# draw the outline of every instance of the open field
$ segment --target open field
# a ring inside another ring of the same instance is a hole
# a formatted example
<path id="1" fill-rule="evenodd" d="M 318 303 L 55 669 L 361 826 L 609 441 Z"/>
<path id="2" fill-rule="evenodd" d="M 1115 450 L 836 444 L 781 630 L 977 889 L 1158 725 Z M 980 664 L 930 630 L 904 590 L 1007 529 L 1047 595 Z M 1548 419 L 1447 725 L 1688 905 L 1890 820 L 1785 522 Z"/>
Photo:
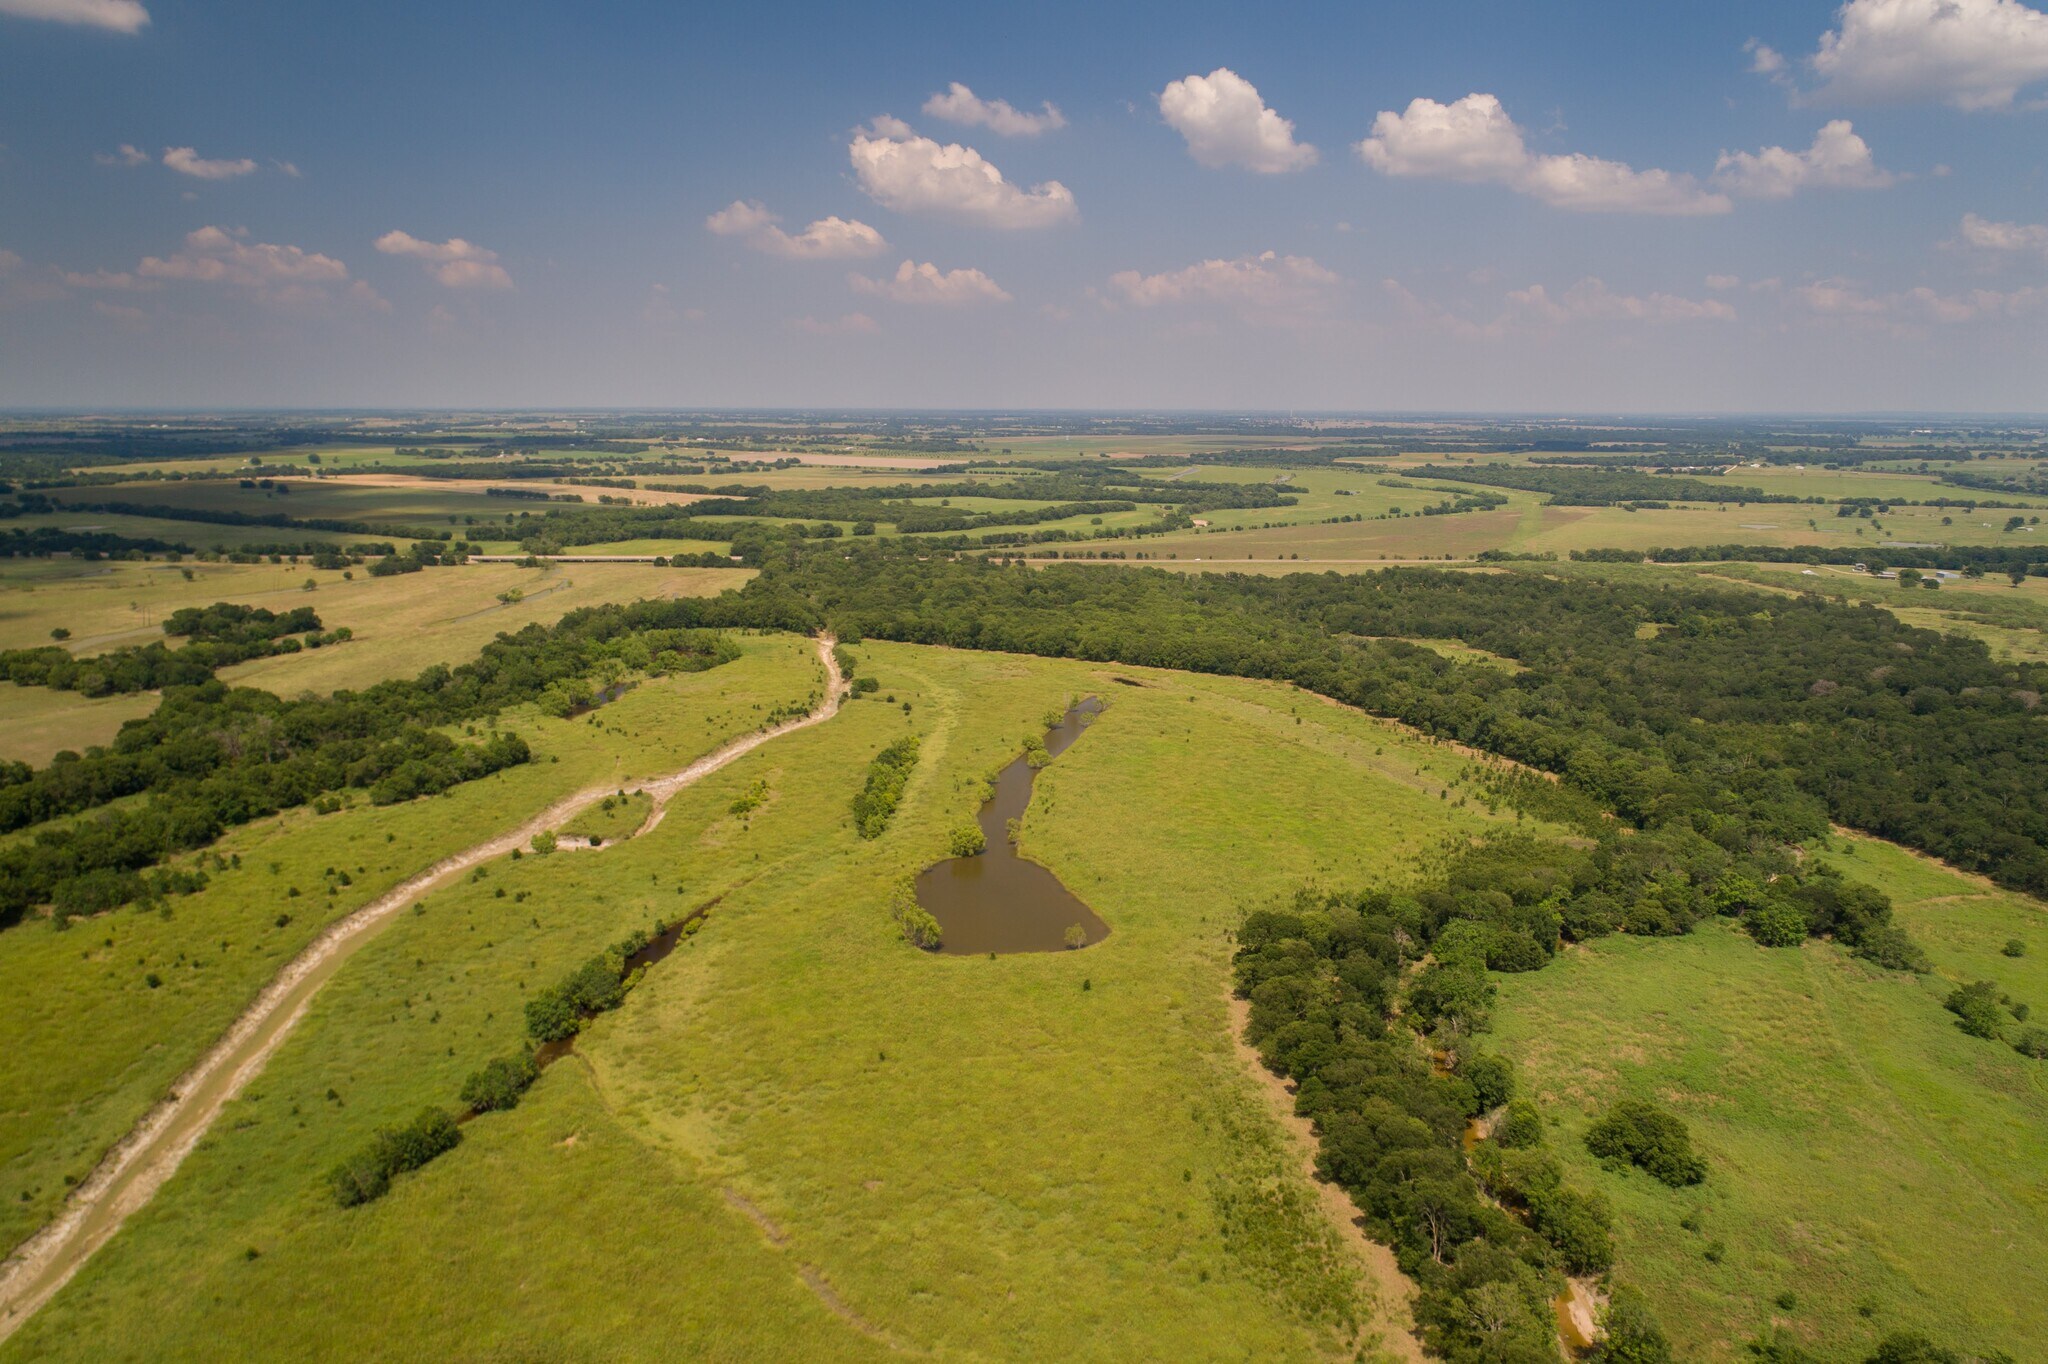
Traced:
<path id="1" fill-rule="evenodd" d="M 51 628 L 71 629 L 66 645 L 81 655 L 163 640 L 161 621 L 178 608 L 230 601 L 281 612 L 311 604 L 328 630 L 349 627 L 356 637 L 346 644 L 253 660 L 221 671 L 222 680 L 288 695 L 363 687 L 388 678 L 413 676 L 428 666 L 466 662 L 494 637 L 597 603 L 715 593 L 745 582 L 751 569 L 665 569 L 646 564 L 551 564 L 535 571 L 510 564 L 479 564 L 386 577 L 286 565 L 83 563 L 59 561 L 0 561 L 0 648 L 47 645 Z M 8 687 L 13 699 L 0 706 L 0 757 L 44 763 L 55 751 L 108 743 L 124 722 L 154 708 L 154 696 L 89 698 L 77 693 Z M 498 600 L 512 590 L 523 595 L 514 602 Z"/>
<path id="2" fill-rule="evenodd" d="M 70 1181 L 83 1177 L 103 1152 L 220 1033 L 276 970 L 330 923 L 441 858 L 520 821 L 562 795 L 589 785 L 648 775 L 662 762 L 688 758 L 760 725 L 764 711 L 816 689 L 816 666 L 799 640 L 749 639 L 745 657 L 720 669 L 649 683 L 583 720 L 560 721 L 520 712 L 505 721 L 534 747 L 536 760 L 422 803 L 356 807 L 324 817 L 302 809 L 235 830 L 215 845 L 220 855 L 241 865 L 211 871 L 211 884 L 159 914 L 128 909 L 86 920 L 61 933 L 34 922 L 0 933 L 0 986 L 22 1002 L 0 1087 L 13 1097 L 0 1122 L 0 1237 L 11 1246 L 52 1214 Z"/>
<path id="3" fill-rule="evenodd" d="M 1770 951 L 1718 921 L 1681 940 L 1603 939 L 1532 975 L 1503 977 L 1494 1038 L 1553 1122 L 1548 1143 L 1576 1184 L 1603 1192 L 1615 1206 L 1619 1272 L 1645 1289 L 1667 1330 L 1703 1360 L 1747 1359 L 1744 1343 L 1773 1323 L 1826 1358 L 1862 1358 L 1882 1332 L 1904 1328 L 2021 1358 L 2048 1333 L 2041 1277 L 2048 1255 L 2042 1179 L 2048 1087 L 2039 1063 L 1961 1033 L 1940 1004 L 1948 983 L 1876 970 L 1821 942 Z M 1844 859 L 1861 876 L 1901 896 L 1901 919 L 1925 944 L 1943 973 L 1968 977 L 2017 925 L 2039 942 L 2048 910 L 1993 895 L 1929 904 L 1888 853 Z M 1657 1097 L 1685 1118 L 1711 1169 L 1699 1189 L 1670 1190 L 1641 1174 L 1604 1171 L 1580 1142 L 1586 1126 L 1615 1098 Z"/>
<path id="4" fill-rule="evenodd" d="M 1125 669 L 1111 669 L 867 644 L 857 650 L 897 703 L 858 702 L 825 726 L 780 740 L 678 798 L 654 832 L 598 851 L 497 865 L 395 923 L 334 981 L 275 1061 L 163 1192 L 0 1357 L 162 1357 L 207 1348 L 319 1358 L 441 1346 L 465 1353 L 735 1357 L 788 1346 L 815 1358 L 868 1358 L 882 1342 L 995 1357 L 1314 1357 L 1365 1318 L 1358 1268 L 1334 1242 L 1224 1030 L 1225 931 L 1240 904 L 1315 877 L 1351 882 L 1392 878 L 1433 841 L 1484 819 L 1438 794 L 1461 759 L 1379 723 L 1278 687 Z M 881 906 L 881 887 L 937 857 L 984 771 L 1009 757 L 1047 709 L 1082 691 L 1111 700 L 1110 714 L 1042 776 L 1023 844 L 1110 919 L 1113 936 L 1088 952 L 984 959 L 924 957 L 901 943 Z M 343 1213 L 324 1194 L 321 1172 L 376 1124 L 450 1097 L 468 1069 L 517 1044 L 520 996 L 630 927 L 714 901 L 707 928 L 650 975 L 620 1014 L 595 1023 L 520 1109 L 472 1124 L 469 1142 L 371 1207 Z M 863 844 L 849 830 L 845 803 L 872 753 L 904 731 L 924 735 L 924 758 L 887 837 Z M 675 1313 L 640 1310 L 657 1285 L 714 1284 Z M 757 780 L 769 797 L 743 824 L 725 807 Z"/>
<path id="5" fill-rule="evenodd" d="M 159 701 L 153 692 L 96 698 L 39 687 L 23 687 L 0 682 L 0 761 L 23 762 L 44 767 L 58 751 L 83 752 L 88 746 L 107 743 L 125 722 L 149 714 Z"/>

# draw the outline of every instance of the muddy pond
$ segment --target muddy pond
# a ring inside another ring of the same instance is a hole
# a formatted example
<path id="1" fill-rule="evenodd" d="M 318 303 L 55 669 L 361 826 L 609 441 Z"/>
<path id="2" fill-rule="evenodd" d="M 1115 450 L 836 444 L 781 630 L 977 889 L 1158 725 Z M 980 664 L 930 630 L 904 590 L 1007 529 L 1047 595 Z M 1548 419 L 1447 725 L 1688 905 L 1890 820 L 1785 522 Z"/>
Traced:
<path id="1" fill-rule="evenodd" d="M 976 815 L 988 845 L 981 855 L 944 861 L 921 873 L 915 884 L 916 899 L 941 924 L 942 953 L 972 955 L 1069 950 L 1070 929 L 1080 928 L 1081 945 L 1092 945 L 1108 935 L 1108 925 L 1044 866 L 1021 856 L 1008 837 L 1008 821 L 1022 817 L 1030 801 L 1036 772 L 1022 755 L 1003 769 L 995 781 L 995 794 Z M 1054 759 L 1072 745 L 1104 707 L 1098 698 L 1088 698 L 1076 704 L 1043 738 L 1047 754 Z"/>

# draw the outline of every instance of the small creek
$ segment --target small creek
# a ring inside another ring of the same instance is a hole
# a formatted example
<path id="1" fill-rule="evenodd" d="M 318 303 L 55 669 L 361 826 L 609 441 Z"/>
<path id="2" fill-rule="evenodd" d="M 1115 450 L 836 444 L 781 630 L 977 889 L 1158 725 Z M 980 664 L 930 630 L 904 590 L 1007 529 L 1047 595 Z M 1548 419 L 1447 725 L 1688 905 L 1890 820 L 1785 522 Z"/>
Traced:
<path id="1" fill-rule="evenodd" d="M 1108 925 L 1044 866 L 1021 856 L 1008 837 L 1007 821 L 1022 817 L 1030 801 L 1036 772 L 1021 755 L 998 774 L 994 795 L 976 815 L 987 842 L 986 851 L 974 857 L 949 859 L 928 869 L 915 881 L 916 900 L 940 922 L 944 954 L 970 955 L 1067 950 L 1067 932 L 1078 924 L 1090 946 L 1109 935 Z M 1076 704 L 1043 738 L 1048 755 L 1055 758 L 1073 744 L 1104 706 L 1098 698 L 1087 698 Z"/>

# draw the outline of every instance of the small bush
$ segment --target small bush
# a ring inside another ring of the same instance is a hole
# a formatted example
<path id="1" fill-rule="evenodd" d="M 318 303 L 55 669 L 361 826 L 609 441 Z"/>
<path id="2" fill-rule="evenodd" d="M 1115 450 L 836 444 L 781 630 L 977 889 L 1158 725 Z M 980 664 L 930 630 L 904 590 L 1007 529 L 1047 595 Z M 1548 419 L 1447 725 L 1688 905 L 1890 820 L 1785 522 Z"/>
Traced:
<path id="1" fill-rule="evenodd" d="M 1526 1100 L 1515 1100 L 1508 1105 L 1505 1113 L 1495 1126 L 1490 1139 L 1507 1149 L 1528 1149 L 1544 1144 L 1543 1120 L 1534 1104 Z"/>
<path id="2" fill-rule="evenodd" d="M 1650 1102 L 1623 1099 L 1586 1132 L 1585 1143 L 1591 1153 L 1607 1161 L 1625 1161 L 1639 1167 L 1671 1187 L 1699 1184 L 1707 1174 L 1705 1160 L 1692 1150 L 1689 1131 L 1682 1119 Z"/>
<path id="3" fill-rule="evenodd" d="M 1481 1113 L 1490 1112 L 1508 1102 L 1515 1093 L 1515 1080 L 1512 1064 L 1505 1058 L 1493 1055 L 1479 1055 L 1464 1061 L 1458 1068 L 1458 1074 L 1472 1085 Z"/>
<path id="4" fill-rule="evenodd" d="M 901 799 L 918 757 L 919 741 L 914 737 L 907 737 L 888 746 L 871 761 L 864 787 L 853 799 L 852 808 L 857 832 L 863 839 L 873 839 L 881 836 Z"/>
<path id="5" fill-rule="evenodd" d="M 367 1147 L 331 1170 L 328 1183 L 337 1201 L 345 1208 L 372 1201 L 388 1191 L 393 1176 L 419 1168 L 460 1143 L 462 1134 L 453 1116 L 439 1108 L 427 1108 L 407 1126 L 380 1128 Z"/>
<path id="6" fill-rule="evenodd" d="M 958 826 L 952 831 L 949 841 L 952 855 L 961 858 L 979 855 L 986 849 L 986 837 L 978 824 L 969 823 Z"/>
<path id="7" fill-rule="evenodd" d="M 516 1106 L 525 1090 L 533 1084 L 540 1072 L 531 1051 L 512 1057 L 496 1058 L 467 1078 L 460 1092 L 461 1101 L 471 1110 L 478 1113 L 508 1110 Z"/>
<path id="8" fill-rule="evenodd" d="M 1808 935 L 1808 922 L 1804 913 L 1794 906 L 1780 901 L 1772 901 L 1752 910 L 1743 917 L 1743 926 L 1760 945 L 1773 948 L 1795 947 L 1804 942 Z"/>
<path id="9" fill-rule="evenodd" d="M 1954 989 L 1945 1002 L 1945 1007 L 1958 1018 L 1957 1026 L 1970 1035 L 1994 1041 L 2002 1036 L 2006 1014 L 1998 1002 L 1996 986 L 1992 982 L 1980 981 Z"/>
<path id="10" fill-rule="evenodd" d="M 2022 958 L 2026 953 L 2025 943 L 2018 939 L 2011 939 L 2006 942 L 2002 950 L 2003 955 L 2009 958 Z"/>

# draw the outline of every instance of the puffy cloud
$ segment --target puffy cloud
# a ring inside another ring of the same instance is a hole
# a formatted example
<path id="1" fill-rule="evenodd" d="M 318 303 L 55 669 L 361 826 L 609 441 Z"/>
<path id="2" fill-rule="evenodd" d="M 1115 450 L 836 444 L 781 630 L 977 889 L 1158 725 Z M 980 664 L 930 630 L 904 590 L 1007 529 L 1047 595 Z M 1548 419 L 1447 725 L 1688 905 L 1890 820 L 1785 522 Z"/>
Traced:
<path id="1" fill-rule="evenodd" d="M 986 101 L 978 97 L 963 83 L 954 81 L 946 92 L 932 94 L 923 105 L 923 112 L 930 116 L 969 126 L 984 126 L 1001 136 L 1034 136 L 1066 126 L 1066 120 L 1060 110 L 1049 101 L 1045 102 L 1040 113 L 1021 112 L 1002 99 Z"/>
<path id="2" fill-rule="evenodd" d="M 1282 173 L 1303 169 L 1318 161 L 1315 147 L 1294 141 L 1294 125 L 1264 104 L 1255 86 L 1230 69 L 1221 66 L 1206 76 L 1190 75 L 1168 85 L 1158 97 L 1159 110 L 1164 120 L 1185 138 L 1190 154 L 1202 165 L 1213 167 L 1237 166 L 1261 173 Z"/>
<path id="3" fill-rule="evenodd" d="M 1708 289 L 1718 292 L 1726 292 L 1741 288 L 1742 280 L 1739 276 L 1730 274 L 1711 274 L 1706 277 L 1704 282 Z"/>
<path id="4" fill-rule="evenodd" d="M 775 223 L 778 218 L 757 201 L 735 201 L 731 205 L 708 216 L 705 221 L 706 228 L 717 236 L 746 236 Z"/>
<path id="5" fill-rule="evenodd" d="M 292 246 L 247 241 L 244 234 L 208 225 L 187 235 L 183 250 L 167 257 L 145 257 L 133 273 L 142 280 L 216 283 L 258 290 L 274 289 L 281 286 L 338 283 L 348 280 L 348 268 L 338 259 Z"/>
<path id="6" fill-rule="evenodd" d="M 1847 0 L 1837 15 L 1838 28 L 1824 34 L 1809 64 L 1824 81 L 1817 97 L 1846 101 L 1879 102 L 1938 100 L 1967 111 L 2010 107 L 2021 88 L 2048 78 L 2048 15 L 2015 0 Z"/>
<path id="7" fill-rule="evenodd" d="M 252 173 L 258 169 L 258 163 L 249 158 L 227 159 L 211 159 L 200 157 L 193 147 L 168 147 L 163 154 L 162 161 L 165 166 L 184 175 L 206 180 L 227 180 Z"/>
<path id="8" fill-rule="evenodd" d="M 1255 312 L 1304 311 L 1318 307 L 1342 279 L 1309 257 L 1280 256 L 1269 250 L 1256 256 L 1206 260 L 1176 271 L 1147 275 L 1135 270 L 1122 271 L 1109 278 L 1110 288 L 1132 305 L 1142 307 L 1203 302 L 1224 304 Z"/>
<path id="9" fill-rule="evenodd" d="M 800 333 L 815 336 L 860 335 L 873 335 L 881 330 L 878 323 L 871 317 L 863 313 L 856 312 L 843 315 L 835 319 L 821 319 L 811 316 L 798 319 L 792 324 Z"/>
<path id="10" fill-rule="evenodd" d="M 1501 184 L 1564 210 L 1692 215 L 1728 212 L 1732 205 L 1726 196 L 1704 190 L 1692 176 L 1657 170 L 1638 171 L 1624 164 L 1580 154 L 1540 155 L 1530 152 L 1523 132 L 1492 94 L 1472 93 L 1448 105 L 1420 96 L 1403 112 L 1381 111 L 1370 134 L 1355 149 L 1370 167 L 1390 176 Z"/>
<path id="11" fill-rule="evenodd" d="M 1968 247 L 1993 253 L 2038 253 L 2048 257 L 2048 224 L 2027 224 L 1989 221 L 1973 213 L 1966 213 L 1960 225 L 1959 243 Z"/>
<path id="12" fill-rule="evenodd" d="M 1012 184 L 974 149 L 958 144 L 942 144 L 916 134 L 898 120 L 883 117 L 855 135 L 849 146 L 850 160 L 863 190 L 875 201 L 900 213 L 938 213 L 997 228 L 1014 229 L 1043 227 L 1069 221 L 1078 214 L 1073 194 L 1061 183 L 1051 180 L 1026 190 Z"/>
<path id="13" fill-rule="evenodd" d="M 856 292 L 885 298 L 899 303 L 950 305 L 1009 302 L 1013 297 L 979 269 L 963 268 L 942 272 L 932 263 L 917 264 L 905 259 L 893 277 L 877 280 L 856 273 L 849 275 L 849 284 Z"/>
<path id="14" fill-rule="evenodd" d="M 452 238 L 442 243 L 418 239 L 401 230 L 393 230 L 378 238 L 374 247 L 382 254 L 417 258 L 438 283 L 452 289 L 476 288 L 508 289 L 514 286 L 510 275 L 498 262 L 497 253 L 460 238 Z"/>
<path id="15" fill-rule="evenodd" d="M 1719 187 L 1745 197 L 1784 199 L 1803 188 L 1882 189 L 1898 182 L 1896 174 L 1876 168 L 1871 150 L 1847 120 L 1834 120 L 1823 126 L 1808 151 L 1798 152 L 1775 146 L 1756 152 L 1722 152 L 1717 162 L 1714 180 Z"/>
<path id="16" fill-rule="evenodd" d="M 1660 292 L 1641 296 L 1614 293 L 1597 277 L 1588 277 L 1554 298 L 1541 284 L 1507 294 L 1510 306 L 1543 323 L 1560 324 L 1583 321 L 1616 321 L 1670 323 L 1694 321 L 1732 321 L 1737 317 L 1734 308 L 1718 300 L 1695 300 Z"/>
<path id="17" fill-rule="evenodd" d="M 76 289 L 139 292 L 154 290 L 175 282 L 234 288 L 269 304 L 323 303 L 331 299 L 329 287 L 349 283 L 349 271 L 341 260 L 295 246 L 250 241 L 245 230 L 206 226 L 187 234 L 182 249 L 167 256 L 145 256 L 133 270 L 57 271 L 56 276 L 62 284 Z M 350 296 L 362 299 L 360 287 L 353 289 Z"/>
<path id="18" fill-rule="evenodd" d="M 1751 55 L 1750 73 L 1776 78 L 1784 74 L 1787 66 L 1786 59 L 1776 50 L 1753 37 L 1744 45 L 1744 51 Z"/>
<path id="19" fill-rule="evenodd" d="M 0 275 L 10 274 L 19 269 L 23 263 L 23 259 L 19 254 L 4 248 L 0 248 Z"/>
<path id="20" fill-rule="evenodd" d="M 801 259 L 842 259 L 872 256 L 886 249 L 886 243 L 879 231 L 864 223 L 834 216 L 813 221 L 802 233 L 792 235 L 778 226 L 778 218 L 758 202 L 737 201 L 706 218 L 706 228 L 718 235 L 742 237 L 758 251 Z"/>
<path id="21" fill-rule="evenodd" d="M 150 22 L 150 16 L 139 0 L 0 0 L 0 14 L 94 27 L 133 35 Z"/>
<path id="22" fill-rule="evenodd" d="M 148 164 L 151 159 L 147 153 L 135 145 L 124 143 L 113 153 L 97 153 L 94 157 L 95 164 L 127 168 L 133 168 Z"/>

